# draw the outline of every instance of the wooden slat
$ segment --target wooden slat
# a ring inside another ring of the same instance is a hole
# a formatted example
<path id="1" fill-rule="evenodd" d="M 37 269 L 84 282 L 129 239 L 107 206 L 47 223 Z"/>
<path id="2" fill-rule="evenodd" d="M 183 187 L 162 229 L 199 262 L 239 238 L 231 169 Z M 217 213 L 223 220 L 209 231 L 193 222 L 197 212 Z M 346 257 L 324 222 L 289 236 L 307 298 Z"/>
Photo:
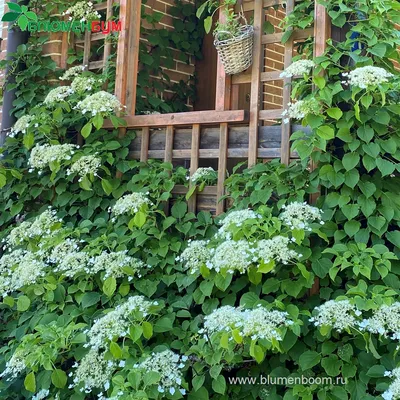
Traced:
<path id="1" fill-rule="evenodd" d="M 103 60 L 104 65 L 103 66 L 103 72 L 106 67 L 109 56 L 110 58 L 111 50 L 111 44 L 110 37 L 106 36 L 104 49 Z M 111 21 L 113 14 L 113 0 L 107 0 L 107 11 L 106 15 L 107 21 Z"/>
<path id="2" fill-rule="evenodd" d="M 254 23 L 254 40 L 253 61 L 251 81 L 250 111 L 249 132 L 249 150 L 248 163 L 249 167 L 254 165 L 257 160 L 258 134 L 260 104 L 261 98 L 261 83 L 260 78 L 264 57 L 264 49 L 261 40 L 263 25 L 265 18 L 265 13 L 263 7 L 263 0 L 255 0 Z"/>
<path id="3" fill-rule="evenodd" d="M 263 3 L 263 7 L 265 8 L 279 5 L 283 5 L 285 2 L 285 0 L 264 0 Z M 248 1 L 243 3 L 243 7 L 244 11 L 252 11 L 255 9 L 255 5 L 254 1 Z"/>
<path id="4" fill-rule="evenodd" d="M 176 185 L 173 190 L 172 193 L 179 195 L 184 195 L 188 192 L 188 188 L 186 186 L 180 185 Z M 217 187 L 215 186 L 205 186 L 202 192 L 202 194 L 207 195 L 216 196 L 217 192 Z"/>
<path id="5" fill-rule="evenodd" d="M 152 127 L 163 127 L 169 125 L 173 126 L 184 125 L 191 126 L 195 124 L 200 124 L 204 125 L 209 124 L 217 124 L 225 122 L 227 123 L 238 122 L 248 122 L 248 112 L 244 110 L 233 110 L 231 111 L 200 111 L 181 113 L 162 114 L 152 115 L 143 115 L 129 116 L 124 118 L 127 123 L 127 128 Z M 104 128 L 113 128 L 111 121 L 105 121 Z"/>
<path id="6" fill-rule="evenodd" d="M 267 34 L 262 36 L 262 43 L 264 44 L 268 44 L 281 43 L 285 32 L 278 32 L 280 33 Z M 313 28 L 307 28 L 309 29 L 300 30 L 298 29 L 293 31 L 291 38 L 293 40 L 297 40 L 306 39 L 313 36 L 314 32 Z M 286 12 L 289 12 L 288 8 L 286 6 Z"/>
<path id="7" fill-rule="evenodd" d="M 150 138 L 150 131 L 148 127 L 144 127 L 143 129 L 142 127 L 141 144 L 141 148 L 140 159 L 142 162 L 146 162 L 148 159 L 149 144 Z"/>
<path id="8" fill-rule="evenodd" d="M 194 124 L 192 128 L 191 152 L 190 160 L 190 176 L 192 176 L 197 170 L 199 166 L 199 160 L 200 138 L 200 132 L 201 134 L 200 124 Z M 195 213 L 196 211 L 197 197 L 197 193 L 194 193 L 189 200 L 188 204 L 189 212 Z M 192 185 L 191 181 L 189 185 Z"/>
<path id="9" fill-rule="evenodd" d="M 280 119 L 283 112 L 283 109 L 273 109 L 271 110 L 262 110 L 259 112 L 259 116 L 260 120 L 267 120 Z"/>
<path id="10" fill-rule="evenodd" d="M 91 31 L 87 30 L 85 33 L 84 42 L 84 50 L 83 61 L 83 65 L 88 66 L 89 64 L 91 49 Z"/>
<path id="11" fill-rule="evenodd" d="M 94 9 L 98 11 L 106 10 L 107 8 L 107 2 L 101 2 L 103 3 L 99 3 L 94 5 Z"/>
<path id="12" fill-rule="evenodd" d="M 216 94 L 215 109 L 218 111 L 230 110 L 231 92 L 231 85 L 232 77 L 225 74 L 224 68 L 219 57 L 218 56 L 217 65 L 216 90 Z M 222 6 L 219 11 L 219 22 L 223 25 L 226 21 L 226 13 L 224 12 L 225 6 L 223 6 L 224 0 L 220 0 L 221 6 Z"/>
<path id="13" fill-rule="evenodd" d="M 89 62 L 88 67 L 89 70 L 95 70 L 100 69 L 104 67 L 104 62 L 103 60 L 99 60 L 97 61 Z M 86 63 L 85 65 L 87 65 Z"/>
<path id="14" fill-rule="evenodd" d="M 290 123 L 282 123 L 281 155 L 281 161 L 283 164 L 288 165 L 290 161 L 290 141 L 291 127 Z M 294 40 L 292 35 L 290 39 L 285 43 L 284 54 L 284 67 L 285 69 L 291 65 L 293 57 Z M 283 108 L 285 109 L 290 101 L 291 95 L 291 78 L 285 78 L 283 82 L 284 83 L 283 90 Z M 286 9 L 287 16 L 288 15 L 293 12 L 294 6 L 294 0 L 287 0 Z"/>
<path id="15" fill-rule="evenodd" d="M 172 126 L 167 126 L 166 135 L 165 153 L 164 157 L 164 161 L 167 162 L 172 162 L 173 156 L 173 143 L 174 127 Z"/>
<path id="16" fill-rule="evenodd" d="M 225 208 L 225 201 L 220 201 L 221 197 L 224 195 L 225 191 L 224 183 L 226 178 L 227 163 L 228 151 L 228 123 L 221 123 L 220 128 L 220 139 L 218 159 L 218 172 L 217 195 L 217 202 L 216 214 L 218 215 L 224 212 Z"/>

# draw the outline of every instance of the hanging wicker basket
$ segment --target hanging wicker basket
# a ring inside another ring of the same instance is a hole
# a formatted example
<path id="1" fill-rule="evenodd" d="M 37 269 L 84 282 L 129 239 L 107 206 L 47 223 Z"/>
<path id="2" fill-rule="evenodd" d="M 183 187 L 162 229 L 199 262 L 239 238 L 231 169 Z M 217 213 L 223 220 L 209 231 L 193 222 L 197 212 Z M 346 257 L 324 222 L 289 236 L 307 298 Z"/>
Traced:
<path id="1" fill-rule="evenodd" d="M 240 35 L 234 37 L 230 32 L 224 31 L 220 31 L 215 34 L 214 46 L 217 48 L 218 54 L 223 65 L 226 74 L 229 75 L 237 74 L 244 71 L 250 67 L 252 63 L 253 53 L 253 47 L 254 29 L 252 25 L 246 25 L 248 24 L 242 26 Z M 219 38 L 222 34 L 227 35 L 231 35 L 232 37 L 221 41 Z"/>

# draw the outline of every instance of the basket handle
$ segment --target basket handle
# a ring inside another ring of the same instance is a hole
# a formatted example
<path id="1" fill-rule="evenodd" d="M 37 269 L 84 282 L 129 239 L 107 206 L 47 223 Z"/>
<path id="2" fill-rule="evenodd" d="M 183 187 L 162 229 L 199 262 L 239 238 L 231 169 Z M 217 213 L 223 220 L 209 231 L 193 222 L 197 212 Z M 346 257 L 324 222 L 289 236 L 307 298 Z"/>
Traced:
<path id="1" fill-rule="evenodd" d="M 243 10 L 243 6 L 241 4 L 241 10 L 238 15 L 236 19 L 241 19 L 243 20 L 245 24 L 243 25 L 248 25 L 248 23 Z M 219 31 L 214 35 L 217 40 L 221 40 L 219 39 L 219 35 L 223 33 L 226 34 L 230 35 L 231 37 L 235 37 L 234 36 L 231 32 L 227 31 L 221 31 L 223 30 Z"/>

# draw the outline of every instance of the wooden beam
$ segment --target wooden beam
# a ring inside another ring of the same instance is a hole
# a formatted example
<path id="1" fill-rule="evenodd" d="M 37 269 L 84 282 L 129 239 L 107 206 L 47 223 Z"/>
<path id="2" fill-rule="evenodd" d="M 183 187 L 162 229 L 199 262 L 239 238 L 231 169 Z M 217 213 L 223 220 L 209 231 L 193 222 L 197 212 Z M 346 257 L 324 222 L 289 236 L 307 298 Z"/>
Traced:
<path id="1" fill-rule="evenodd" d="M 174 127 L 172 126 L 167 126 L 166 135 L 165 153 L 164 160 L 166 162 L 170 162 L 171 164 L 173 157 L 173 151 L 174 131 Z"/>
<path id="2" fill-rule="evenodd" d="M 142 127 L 141 142 L 141 146 L 140 161 L 145 162 L 148 160 L 148 156 L 150 137 L 149 127 L 145 127 L 143 129 Z"/>
<path id="3" fill-rule="evenodd" d="M 84 46 L 83 65 L 86 66 L 84 67 L 89 66 L 90 55 L 91 51 L 91 31 L 87 30 L 85 33 L 84 40 Z"/>
<path id="4" fill-rule="evenodd" d="M 188 125 L 200 124 L 204 125 L 211 124 L 219 124 L 224 122 L 229 123 L 234 122 L 239 123 L 248 121 L 248 112 L 244 110 L 233 110 L 231 111 L 201 111 L 178 113 L 151 115 L 145 115 L 129 116 L 124 118 L 127 123 L 127 128 L 158 127 L 184 125 Z M 107 120 L 104 125 L 105 128 L 113 128 L 111 121 Z"/>
<path id="5" fill-rule="evenodd" d="M 217 65 L 216 92 L 216 96 L 215 109 L 219 111 L 229 110 L 231 103 L 231 83 L 232 79 L 231 76 L 225 74 L 225 70 L 219 57 L 218 56 Z M 225 6 L 222 6 L 219 11 L 219 23 L 225 23 L 226 21 Z M 220 0 L 221 6 L 224 1 Z"/>
<path id="6" fill-rule="evenodd" d="M 284 32 L 278 32 L 280 33 L 267 34 L 262 36 L 262 44 L 268 44 L 281 43 L 281 42 L 283 38 Z M 306 39 L 313 36 L 314 32 L 313 28 L 307 28 L 309 29 L 299 30 L 301 29 L 294 30 L 292 34 L 291 39 L 296 40 Z M 286 6 L 286 12 L 288 12 L 288 8 Z"/>
<path id="7" fill-rule="evenodd" d="M 216 214 L 218 215 L 224 212 L 225 208 L 225 200 L 220 201 L 221 197 L 223 197 L 225 193 L 225 189 L 224 182 L 225 184 L 227 166 L 228 148 L 228 123 L 221 123 L 220 128 L 220 139 L 218 159 L 218 172 L 217 195 L 217 201 Z"/>
<path id="8" fill-rule="evenodd" d="M 263 67 L 264 55 L 264 48 L 261 42 L 262 31 L 265 18 L 265 15 L 263 7 L 263 0 L 255 0 L 254 23 L 254 37 L 253 58 L 253 62 L 251 80 L 250 112 L 249 131 L 249 152 L 248 163 L 249 167 L 254 165 L 257 160 L 258 137 L 259 117 L 261 94 L 261 87 L 262 85 L 260 80 L 262 67 Z"/>

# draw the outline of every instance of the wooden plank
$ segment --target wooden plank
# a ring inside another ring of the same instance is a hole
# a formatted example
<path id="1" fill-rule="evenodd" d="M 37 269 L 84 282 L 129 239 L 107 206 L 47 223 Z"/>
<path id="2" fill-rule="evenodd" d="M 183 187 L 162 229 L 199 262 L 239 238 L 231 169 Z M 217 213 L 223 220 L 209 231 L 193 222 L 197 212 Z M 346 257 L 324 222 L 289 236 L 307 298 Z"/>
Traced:
<path id="1" fill-rule="evenodd" d="M 108 58 L 110 57 L 111 53 L 111 49 L 112 45 L 110 40 L 111 36 L 106 36 L 104 49 L 103 60 L 104 65 L 103 66 L 103 73 L 107 65 Z M 111 21 L 112 20 L 113 12 L 113 0 L 107 0 L 107 11 L 106 15 L 107 21 Z"/>
<path id="2" fill-rule="evenodd" d="M 173 148 L 174 130 L 173 126 L 167 126 L 166 135 L 166 141 L 165 150 L 164 161 L 167 162 L 172 162 L 173 156 Z"/>
<path id="3" fill-rule="evenodd" d="M 99 60 L 97 61 L 89 62 L 88 66 L 88 70 L 95 70 L 100 69 L 104 67 L 104 62 L 103 60 Z"/>
<path id="4" fill-rule="evenodd" d="M 180 113 L 149 115 L 145 115 L 129 116 L 124 118 L 127 123 L 127 128 L 150 127 L 161 127 L 169 125 L 174 126 L 180 125 L 209 124 L 218 124 L 224 122 L 228 123 L 235 122 L 248 122 L 248 112 L 244 110 L 233 110 L 231 111 L 200 111 Z M 104 126 L 106 128 L 113 128 L 111 121 L 106 120 Z"/>
<path id="5" fill-rule="evenodd" d="M 261 84 L 260 77 L 264 59 L 264 48 L 261 43 L 261 39 L 265 15 L 263 7 L 263 0 L 255 0 L 254 23 L 254 37 L 253 60 L 251 83 L 250 110 L 249 133 L 249 148 L 248 165 L 253 166 L 257 160 L 258 137 L 259 117 L 261 94 Z"/>
<path id="6" fill-rule="evenodd" d="M 84 47 L 83 64 L 84 66 L 88 66 L 89 64 L 91 49 L 91 31 L 87 30 L 85 33 L 84 40 Z"/>
<path id="7" fill-rule="evenodd" d="M 290 143 L 291 127 L 290 123 L 282 123 L 282 129 L 281 152 L 281 162 L 286 165 L 288 165 L 290 161 Z M 293 36 L 285 43 L 284 54 L 284 67 L 285 69 L 291 65 L 293 57 L 294 40 Z M 290 101 L 291 97 L 291 78 L 285 78 L 283 81 L 284 84 L 283 89 L 283 104 L 284 110 Z M 288 15 L 293 12 L 294 6 L 294 0 L 287 0 L 286 9 L 287 16 Z"/>
<path id="8" fill-rule="evenodd" d="M 263 7 L 265 8 L 274 6 L 283 5 L 285 2 L 285 0 L 264 0 L 263 3 Z M 243 7 L 244 11 L 252 11 L 255 9 L 255 5 L 254 1 L 243 2 Z"/>
<path id="9" fill-rule="evenodd" d="M 146 162 L 148 159 L 149 144 L 150 136 L 150 131 L 148 127 L 144 127 L 143 129 L 142 127 L 141 144 L 141 148 L 140 159 L 142 162 Z"/>
<path id="10" fill-rule="evenodd" d="M 62 44 L 61 53 L 60 68 L 65 69 L 67 68 L 68 51 L 70 47 L 70 45 L 68 41 L 68 32 L 63 32 L 62 35 Z M 70 35 L 71 37 L 74 35 Z"/>
<path id="11" fill-rule="evenodd" d="M 225 201 L 220 201 L 221 197 L 224 196 L 225 190 L 224 184 L 226 176 L 227 165 L 228 147 L 228 123 L 221 123 L 220 128 L 220 139 L 218 159 L 218 172 L 217 195 L 217 206 L 216 211 L 217 215 L 223 213 L 225 209 Z"/>
<path id="12" fill-rule="evenodd" d="M 192 128 L 191 152 L 190 160 L 190 177 L 196 172 L 199 167 L 199 159 L 200 139 L 200 135 L 201 131 L 200 124 L 194 124 Z M 197 193 L 194 193 L 191 197 L 188 202 L 188 206 L 189 212 L 195 213 L 196 211 L 197 197 Z M 192 186 L 192 182 L 190 182 L 190 186 Z"/>
<path id="13" fill-rule="evenodd" d="M 236 110 L 239 109 L 239 103 L 240 89 L 239 85 L 232 85 L 231 96 L 231 108 L 232 110 Z M 233 78 L 232 79 L 233 81 Z"/>
<path id="14" fill-rule="evenodd" d="M 270 110 L 262 110 L 259 112 L 259 116 L 260 120 L 267 120 L 280 119 L 282 115 L 283 111 L 283 109 L 274 109 Z"/>
<path id="15" fill-rule="evenodd" d="M 261 72 L 260 77 L 260 81 L 263 82 L 267 82 L 272 81 L 279 80 L 283 79 L 280 76 L 280 75 L 282 71 L 270 71 L 266 72 Z M 239 75 L 235 75 L 232 80 L 234 86 L 235 85 L 242 84 L 251 83 L 251 76 L 250 72 L 245 74 Z"/>
<path id="16" fill-rule="evenodd" d="M 101 2 L 103 3 L 99 3 L 94 5 L 94 9 L 98 11 L 105 10 L 107 9 L 107 2 Z"/>
<path id="17" fill-rule="evenodd" d="M 308 28 L 303 30 L 299 29 L 294 30 L 291 37 L 292 40 L 297 40 L 306 39 L 313 36 L 314 32 L 313 28 Z M 278 32 L 280 33 L 267 34 L 262 36 L 262 44 L 268 44 L 281 43 L 284 33 L 285 32 Z M 289 12 L 290 8 L 286 7 L 286 12 Z"/>
<path id="18" fill-rule="evenodd" d="M 218 56 L 217 65 L 216 90 L 215 110 L 222 111 L 230 109 L 231 93 L 231 85 L 232 77 L 225 74 L 224 68 L 219 57 Z M 219 11 L 219 22 L 223 24 L 226 22 L 226 15 L 224 11 L 225 6 L 222 6 Z M 224 2 L 224 0 L 220 0 L 221 6 Z"/>

